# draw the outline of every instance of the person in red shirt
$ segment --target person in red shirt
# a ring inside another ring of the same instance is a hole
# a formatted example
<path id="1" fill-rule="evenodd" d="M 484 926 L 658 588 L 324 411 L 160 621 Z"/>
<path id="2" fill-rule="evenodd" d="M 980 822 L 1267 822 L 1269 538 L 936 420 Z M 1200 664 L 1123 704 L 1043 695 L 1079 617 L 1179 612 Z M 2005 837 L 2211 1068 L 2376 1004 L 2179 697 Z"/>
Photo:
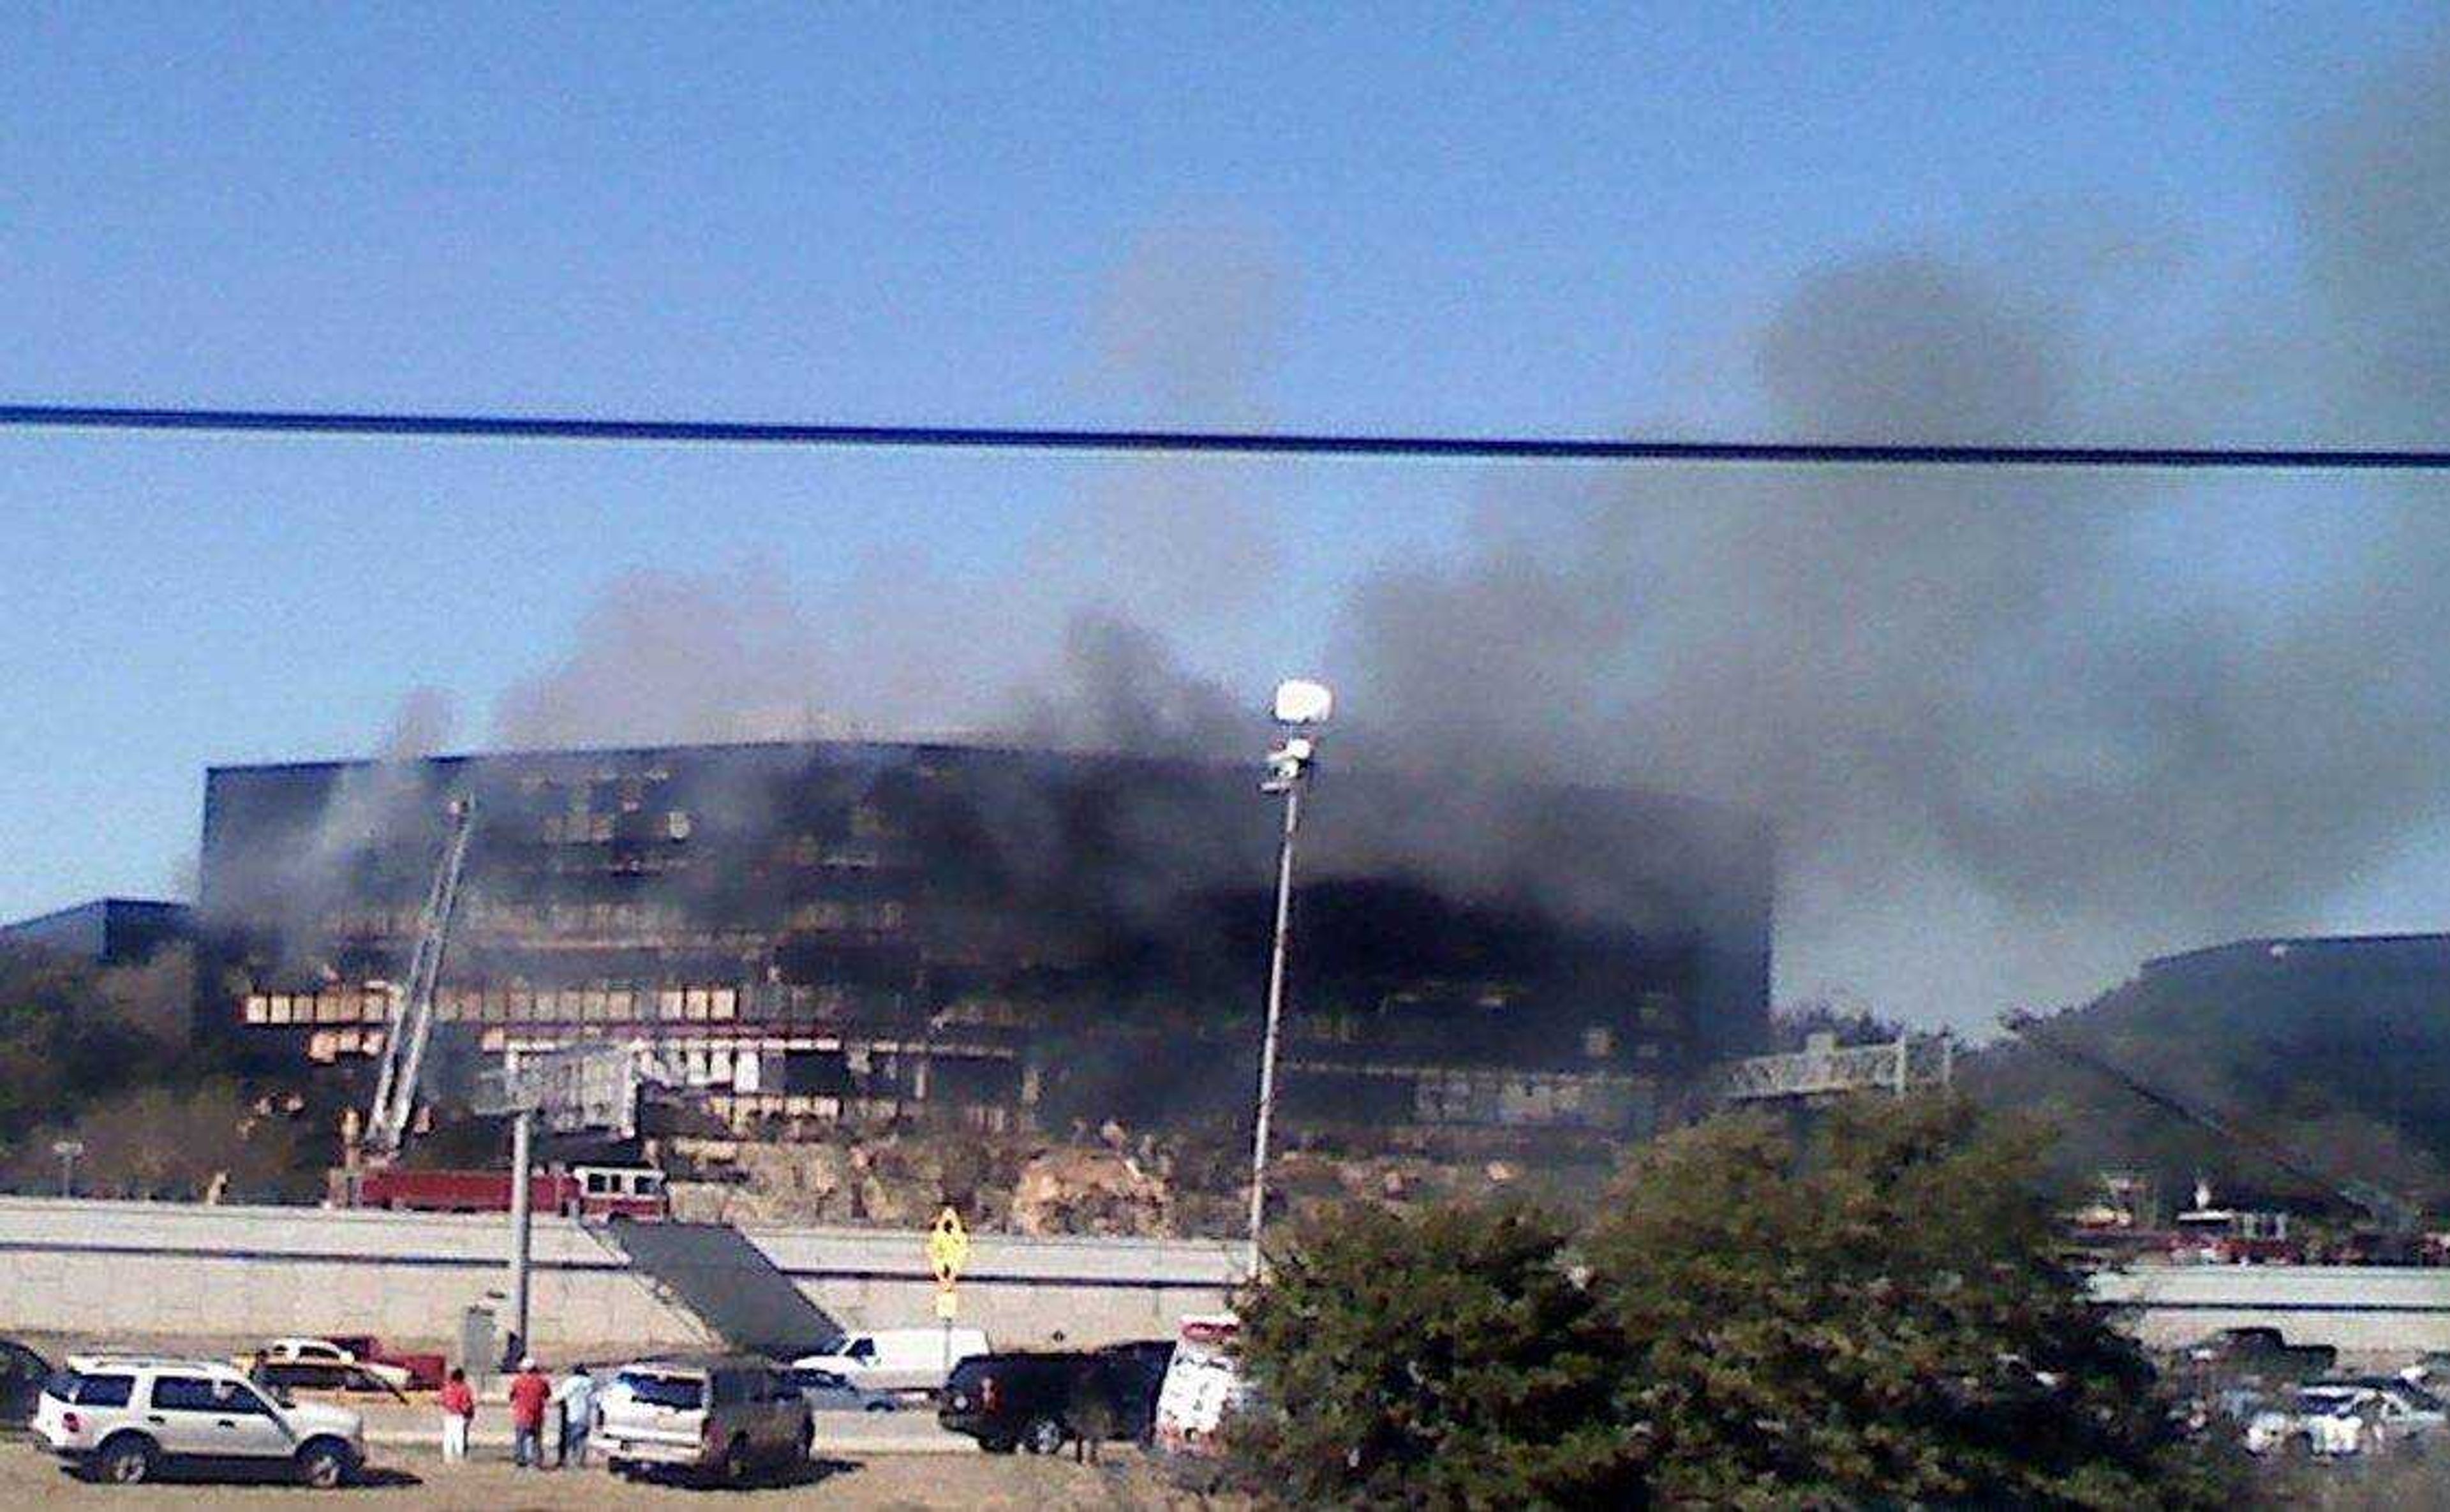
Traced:
<path id="1" fill-rule="evenodd" d="M 508 1387 L 514 1432 L 514 1457 L 516 1467 L 542 1467 L 542 1429 L 551 1394 L 551 1381 L 532 1356 L 521 1359 L 519 1372 Z"/>
<path id="2" fill-rule="evenodd" d="M 457 1463 L 466 1459 L 471 1428 L 476 1410 L 476 1397 L 462 1368 L 454 1367 L 439 1392 L 438 1405 L 443 1415 L 442 1431 L 442 1457 L 446 1462 Z"/>

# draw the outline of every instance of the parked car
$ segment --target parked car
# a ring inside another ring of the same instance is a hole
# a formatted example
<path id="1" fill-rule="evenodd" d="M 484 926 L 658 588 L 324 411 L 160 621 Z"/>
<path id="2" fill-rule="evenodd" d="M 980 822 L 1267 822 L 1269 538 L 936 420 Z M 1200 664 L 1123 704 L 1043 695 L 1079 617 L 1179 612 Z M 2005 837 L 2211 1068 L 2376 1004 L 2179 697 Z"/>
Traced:
<path id="1" fill-rule="evenodd" d="M 1130 1346 L 1098 1350 L 989 1353 L 962 1360 L 948 1377 L 939 1409 L 940 1426 L 975 1438 L 986 1452 L 1010 1453 L 1017 1447 L 1040 1454 L 1052 1453 L 1077 1439 L 1144 1439 L 1148 1434 L 1162 1372 L 1150 1365 L 1145 1347 Z"/>
<path id="2" fill-rule="evenodd" d="M 29 1347 L 12 1340 L 0 1339 L 0 1425 L 23 1426 L 31 1420 L 43 1385 L 52 1371 L 47 1360 Z"/>
<path id="3" fill-rule="evenodd" d="M 2276 1327 L 2247 1327 L 2223 1329 L 2188 1346 L 2184 1352 L 2186 1362 L 2200 1371 L 2227 1376 L 2252 1376 L 2263 1380 L 2302 1382 L 2331 1372 L 2337 1365 L 2337 1348 L 2327 1345 L 2290 1345 Z"/>
<path id="4" fill-rule="evenodd" d="M 398 1394 L 412 1385 L 412 1371 L 403 1366 L 362 1359 L 335 1340 L 309 1337 L 291 1337 L 272 1340 L 253 1355 L 233 1357 L 232 1363 L 243 1369 L 284 1369 L 287 1378 L 282 1384 L 326 1389 L 347 1389 L 353 1369 L 379 1382 L 381 1387 Z"/>
<path id="5" fill-rule="evenodd" d="M 449 1362 L 441 1352 L 402 1350 L 390 1347 L 380 1338 L 371 1335 L 327 1335 L 328 1342 L 352 1354 L 356 1360 L 370 1367 L 390 1367 L 407 1372 L 403 1389 L 437 1390 L 445 1383 Z"/>
<path id="6" fill-rule="evenodd" d="M 865 1386 L 882 1390 L 936 1392 L 944 1386 L 952 1369 L 965 1359 L 989 1352 L 991 1347 L 984 1332 L 973 1328 L 924 1327 L 875 1330 L 846 1335 L 827 1350 L 791 1361 L 792 1368 L 826 1370 Z"/>
<path id="7" fill-rule="evenodd" d="M 124 1484 L 146 1481 L 165 1466 L 246 1468 L 285 1465 L 301 1483 L 327 1488 L 347 1483 L 364 1463 L 363 1423 L 359 1413 L 325 1404 L 290 1404 L 257 1387 L 236 1367 L 214 1361 L 103 1355 L 72 1357 L 44 1384 L 32 1427 L 50 1451 L 96 1479 Z"/>
<path id="8" fill-rule="evenodd" d="M 374 1373 L 371 1367 L 360 1364 L 334 1364 L 321 1359 L 269 1363 L 248 1367 L 245 1374 L 258 1385 L 285 1395 L 300 1392 L 382 1396 L 404 1404 L 409 1398 L 388 1379 Z"/>
<path id="9" fill-rule="evenodd" d="M 809 1404 L 788 1376 L 763 1360 L 742 1356 L 647 1359 L 620 1367 L 599 1396 L 597 1439 L 614 1474 L 627 1477 L 660 1470 L 710 1475 L 733 1485 L 747 1482 L 759 1468 L 797 1464 L 807 1459 L 814 1437 Z"/>
<path id="10" fill-rule="evenodd" d="M 2391 1377 L 2358 1377 L 2310 1383 L 2297 1389 L 2287 1405 L 2257 1413 L 2246 1427 L 2245 1445 L 2252 1454 L 2295 1453 L 2332 1458 L 2366 1453 L 2440 1433 L 2450 1420 L 2440 1398 Z"/>
<path id="11" fill-rule="evenodd" d="M 812 1411 L 855 1411 L 875 1412 L 898 1410 L 902 1404 L 897 1394 L 856 1384 L 837 1372 L 813 1367 L 794 1367 L 789 1371 L 790 1381 L 807 1401 Z"/>

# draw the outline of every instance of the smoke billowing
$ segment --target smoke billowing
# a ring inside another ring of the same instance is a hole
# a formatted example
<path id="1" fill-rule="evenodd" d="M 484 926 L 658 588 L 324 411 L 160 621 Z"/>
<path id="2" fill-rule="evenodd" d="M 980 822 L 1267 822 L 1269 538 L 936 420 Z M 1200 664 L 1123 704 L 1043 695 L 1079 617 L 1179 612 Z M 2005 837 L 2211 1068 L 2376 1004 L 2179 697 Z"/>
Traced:
<path id="1" fill-rule="evenodd" d="M 1886 1012 L 1974 1024 L 2012 1000 L 2089 993 L 2152 950 L 2324 923 L 2325 906 L 2441 818 L 2450 724 L 2450 496 L 2425 481 L 1956 471 L 1635 470 L 1491 474 L 1469 543 L 1354 580 L 1316 669 L 1340 687 L 1343 759 L 1429 770 L 1642 784 L 1730 800 L 1773 821 L 1786 860 L 1779 946 L 1796 987 L 1846 980 Z M 1779 436 L 1854 441 L 2205 440 L 2441 445 L 2450 397 L 2450 48 L 2370 80 L 2304 144 L 2291 166 L 2299 256 L 2175 342 L 2125 339 L 2041 269 L 2008 256 L 1908 250 L 1811 271 L 1760 322 L 1750 379 Z M 501 701 L 496 734 L 523 745 L 950 730 L 1207 753 L 1254 740 L 1255 704 L 1187 669 L 1282 571 L 1254 517 L 1282 507 L 1258 471 L 1160 460 L 1104 474 L 992 594 L 944 591 L 923 572 L 880 572 L 821 606 L 770 574 L 632 576 L 609 588 L 569 657 Z M 1249 424 L 1293 312 L 1284 273 L 1233 236 L 1156 238 L 1119 280 L 1114 370 L 1173 423 Z M 1457 819 L 1455 843 L 1478 851 L 1536 843 Z"/>

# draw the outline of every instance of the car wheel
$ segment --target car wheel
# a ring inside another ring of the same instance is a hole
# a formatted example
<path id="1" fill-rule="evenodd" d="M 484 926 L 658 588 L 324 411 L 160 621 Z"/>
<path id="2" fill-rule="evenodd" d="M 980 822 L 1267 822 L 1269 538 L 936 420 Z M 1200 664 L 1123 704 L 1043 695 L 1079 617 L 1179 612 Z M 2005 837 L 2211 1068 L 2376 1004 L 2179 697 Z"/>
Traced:
<path id="1" fill-rule="evenodd" d="M 720 1478 L 729 1485 L 737 1486 L 746 1483 L 754 1468 L 749 1444 L 745 1437 L 735 1436 L 730 1442 L 719 1465 Z"/>
<path id="2" fill-rule="evenodd" d="M 300 1450 L 297 1461 L 297 1476 L 301 1484 L 320 1489 L 337 1489 L 348 1482 L 354 1465 L 346 1446 L 327 1441 L 313 1441 Z"/>
<path id="3" fill-rule="evenodd" d="M 1038 1455 L 1050 1455 L 1060 1452 L 1067 1438 L 1063 1425 L 1057 1419 L 1050 1417 L 1040 1417 L 1031 1421 L 1024 1429 L 1021 1442 L 1028 1452 Z"/>
<path id="4" fill-rule="evenodd" d="M 151 1478 L 157 1467 L 157 1452 L 151 1443 L 139 1434 L 124 1434 L 106 1443 L 95 1457 L 94 1464 L 98 1478 L 110 1483 L 123 1484 L 140 1483 Z"/>
<path id="5" fill-rule="evenodd" d="M 870 1401 L 865 1405 L 863 1410 L 869 1413 L 878 1413 L 897 1410 L 897 1404 L 889 1400 L 879 1399 Z"/>

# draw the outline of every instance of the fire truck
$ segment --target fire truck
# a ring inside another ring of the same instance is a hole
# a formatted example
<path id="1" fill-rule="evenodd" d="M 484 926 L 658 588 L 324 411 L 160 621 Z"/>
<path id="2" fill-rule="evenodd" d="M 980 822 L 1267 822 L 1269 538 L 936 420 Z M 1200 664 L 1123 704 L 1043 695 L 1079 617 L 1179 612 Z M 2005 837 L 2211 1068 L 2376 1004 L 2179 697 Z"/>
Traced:
<path id="1" fill-rule="evenodd" d="M 530 1180 L 532 1212 L 594 1218 L 618 1217 L 660 1221 L 671 1215 L 664 1173 L 650 1166 L 579 1166 L 535 1173 Z M 356 1178 L 353 1207 L 455 1213 L 508 1212 L 512 1205 L 513 1180 L 509 1171 L 427 1170 L 386 1167 L 363 1171 Z"/>

